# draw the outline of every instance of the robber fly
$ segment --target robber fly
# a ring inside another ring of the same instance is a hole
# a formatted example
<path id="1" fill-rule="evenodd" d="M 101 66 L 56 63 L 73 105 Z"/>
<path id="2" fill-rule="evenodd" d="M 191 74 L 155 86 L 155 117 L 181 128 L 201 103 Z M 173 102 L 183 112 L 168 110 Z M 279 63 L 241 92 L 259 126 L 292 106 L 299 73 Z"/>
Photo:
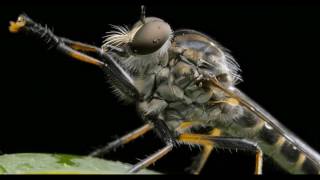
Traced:
<path id="1" fill-rule="evenodd" d="M 19 15 L 17 22 L 10 22 L 9 30 L 13 33 L 21 32 L 35 35 L 51 47 L 71 57 L 100 67 L 105 73 L 108 81 L 114 89 L 115 94 L 125 101 L 136 104 L 138 113 L 145 124 L 140 127 L 90 154 L 92 156 L 99 156 L 133 140 L 152 130 L 165 142 L 166 146 L 134 165 L 129 172 L 134 173 L 150 165 L 168 153 L 180 143 L 201 145 L 203 149 L 191 166 L 191 172 L 198 175 L 206 162 L 213 148 L 221 148 L 247 150 L 255 152 L 256 156 L 255 174 L 262 174 L 263 153 L 270 157 L 288 172 L 299 174 L 320 174 L 320 155 L 305 143 L 291 133 L 273 117 L 238 89 L 234 86 L 241 81 L 239 65 L 223 46 L 208 36 L 195 30 L 184 29 L 175 31 L 164 20 L 154 17 L 145 17 L 145 11 L 142 7 L 141 17 L 130 29 L 125 26 L 113 26 L 113 30 L 108 33 L 102 46 L 98 47 L 74 41 L 54 35 L 51 30 L 38 24 L 25 15 Z M 199 131 L 199 129 L 207 129 L 207 131 Z"/>

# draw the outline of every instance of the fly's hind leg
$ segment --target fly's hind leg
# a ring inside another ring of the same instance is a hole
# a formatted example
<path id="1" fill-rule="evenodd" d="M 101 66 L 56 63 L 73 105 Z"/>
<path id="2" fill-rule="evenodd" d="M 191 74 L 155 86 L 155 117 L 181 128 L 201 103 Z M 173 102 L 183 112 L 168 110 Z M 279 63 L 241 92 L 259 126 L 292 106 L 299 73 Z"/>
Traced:
<path id="1" fill-rule="evenodd" d="M 203 147 L 203 148 L 199 155 L 195 157 L 195 161 L 193 161 L 192 165 L 186 169 L 189 172 L 193 174 L 200 174 L 200 173 L 207 161 L 214 147 L 214 143 L 210 144 L 206 144 L 202 145 Z M 208 135 L 215 137 L 220 136 L 221 134 L 221 130 L 216 128 L 214 128 L 214 129 L 210 131 Z"/>
<path id="2" fill-rule="evenodd" d="M 257 143 L 240 138 L 226 137 L 216 137 L 209 135 L 195 134 L 187 133 L 183 133 L 185 134 L 181 134 L 178 138 L 179 141 L 186 143 L 197 144 L 205 146 L 211 146 L 215 145 L 217 148 L 236 149 L 252 151 L 256 152 L 256 159 L 255 174 L 259 175 L 262 174 L 263 154 L 260 148 L 257 144 Z"/>
<path id="3" fill-rule="evenodd" d="M 148 123 L 123 136 L 109 143 L 104 147 L 96 150 L 89 154 L 89 156 L 93 156 L 96 157 L 101 156 L 117 148 L 134 140 L 139 137 L 140 137 L 149 131 L 153 128 L 153 125 L 152 125 Z"/>
<path id="4" fill-rule="evenodd" d="M 186 168 L 186 172 L 187 171 L 193 174 L 200 174 L 200 173 L 208 159 L 214 147 L 214 143 L 209 143 L 211 144 L 200 144 L 204 147 L 203 148 L 199 155 L 195 157 L 195 160 L 190 167 Z M 195 121 L 185 121 L 181 123 L 176 130 L 182 134 L 183 134 L 185 130 L 190 128 L 195 125 L 197 125 L 197 122 Z M 217 128 L 214 128 L 207 134 L 214 137 L 220 136 L 221 134 L 221 130 Z"/>

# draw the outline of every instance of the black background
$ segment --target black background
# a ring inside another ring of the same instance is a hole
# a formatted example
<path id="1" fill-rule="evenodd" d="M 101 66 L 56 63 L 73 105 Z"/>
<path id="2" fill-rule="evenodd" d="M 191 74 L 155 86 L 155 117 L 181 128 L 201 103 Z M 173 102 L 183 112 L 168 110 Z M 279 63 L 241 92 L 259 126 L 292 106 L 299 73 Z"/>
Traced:
<path id="1" fill-rule="evenodd" d="M 18 3 L 4 4 L 0 6 L 1 21 L 0 26 L 1 40 L 0 62 L 1 74 L 0 149 L 3 153 L 40 152 L 78 154 L 84 155 L 125 133 L 142 125 L 135 111 L 135 107 L 121 104 L 112 93 L 99 68 L 75 60 L 48 49 L 35 39 L 19 34 L 9 34 L 7 29 L 10 20 L 15 20 L 20 13 L 25 12 L 36 21 L 51 27 L 57 35 L 99 46 L 106 31 L 110 30 L 109 24 L 124 25 L 131 25 L 140 18 L 140 1 L 128 4 L 121 3 L 115 4 L 96 2 L 76 3 L 76 1 L 67 3 L 63 2 L 46 4 L 34 3 Z M 147 15 L 159 17 L 168 22 L 174 29 L 189 28 L 201 31 L 211 36 L 229 49 L 242 67 L 244 82 L 237 86 L 264 107 L 280 121 L 318 151 L 320 151 L 320 136 L 318 123 L 319 91 L 318 85 L 319 79 L 318 72 L 320 30 L 318 26 L 320 15 L 320 7 L 312 4 L 279 4 L 267 3 L 261 4 L 247 3 L 189 3 L 181 2 L 165 2 L 154 4 L 147 4 Z M 215 173 L 252 174 L 254 167 L 254 154 L 246 152 L 232 152 L 220 150 L 214 151 L 203 173 Z M 163 146 L 162 142 L 152 132 L 105 157 L 111 159 L 134 163 Z M 157 163 L 153 168 L 160 171 L 175 173 L 183 173 L 183 168 L 190 164 L 191 157 L 197 153 L 197 149 L 190 150 L 188 146 L 181 146 Z M 284 173 L 267 159 L 265 169 L 266 173 Z"/>

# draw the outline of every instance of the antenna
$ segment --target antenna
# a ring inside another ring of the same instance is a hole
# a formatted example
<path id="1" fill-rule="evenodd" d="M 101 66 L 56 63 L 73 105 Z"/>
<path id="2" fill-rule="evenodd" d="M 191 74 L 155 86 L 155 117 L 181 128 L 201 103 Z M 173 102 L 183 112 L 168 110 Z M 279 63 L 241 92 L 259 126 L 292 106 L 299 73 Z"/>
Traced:
<path id="1" fill-rule="evenodd" d="M 145 17 L 146 11 L 145 13 L 146 10 L 144 9 L 146 9 L 144 5 L 142 5 L 141 8 L 141 13 L 140 18 L 143 24 L 145 24 Z"/>

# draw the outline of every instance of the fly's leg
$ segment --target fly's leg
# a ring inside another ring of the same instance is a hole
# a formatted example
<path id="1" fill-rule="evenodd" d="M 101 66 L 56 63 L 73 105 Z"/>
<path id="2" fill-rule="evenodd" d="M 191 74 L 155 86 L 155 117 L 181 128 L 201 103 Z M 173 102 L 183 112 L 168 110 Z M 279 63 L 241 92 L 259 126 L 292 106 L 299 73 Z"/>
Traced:
<path id="1" fill-rule="evenodd" d="M 213 146 L 213 144 L 218 148 L 236 149 L 252 151 L 256 152 L 256 159 L 255 174 L 259 175 L 262 174 L 263 154 L 259 146 L 255 143 L 251 141 L 245 140 L 247 139 L 228 137 L 216 137 L 208 135 L 197 134 L 185 133 L 186 134 L 181 134 L 178 138 L 178 140 L 186 143 L 197 144 L 205 146 Z"/>
<path id="2" fill-rule="evenodd" d="M 64 42 L 67 45 L 73 49 L 84 52 L 91 52 L 99 55 L 99 54 L 103 53 L 101 51 L 107 52 L 108 51 L 112 51 L 118 53 L 116 54 L 125 55 L 126 53 L 127 52 L 123 49 L 122 48 L 110 45 L 106 45 L 102 46 L 102 49 L 92 45 L 84 43 L 78 41 L 74 41 L 66 38 L 60 37 L 60 40 Z"/>
<path id="3" fill-rule="evenodd" d="M 73 49 L 80 51 L 87 52 L 100 53 L 101 49 L 95 46 L 80 42 L 71 40 L 66 38 L 60 37 L 60 40 Z"/>
<path id="4" fill-rule="evenodd" d="M 154 126 L 156 131 L 161 138 L 165 141 L 167 145 L 153 154 L 144 159 L 135 165 L 134 166 L 129 172 L 131 173 L 135 173 L 139 171 L 144 168 L 145 168 L 154 163 L 158 160 L 160 159 L 172 150 L 176 142 L 171 138 L 173 138 L 169 131 L 168 127 L 164 124 L 162 120 L 158 119 L 151 118 L 150 120 L 154 123 Z M 186 121 L 181 123 L 180 124 L 176 129 L 177 132 L 184 132 L 182 131 L 191 127 L 196 123 L 191 121 L 190 121 Z"/>
<path id="5" fill-rule="evenodd" d="M 191 166 L 186 169 L 189 172 L 193 174 L 200 174 L 200 173 L 209 157 L 214 147 L 214 143 L 210 143 L 212 144 L 202 144 L 203 148 L 200 154 L 196 157 Z M 185 121 L 181 123 L 176 130 L 181 133 L 185 132 L 183 131 L 197 124 L 197 122 L 195 121 Z M 216 128 L 215 128 L 209 132 L 208 135 L 216 137 L 221 135 L 221 130 Z"/>
<path id="6" fill-rule="evenodd" d="M 256 175 L 260 175 L 262 174 L 263 158 L 263 154 L 262 150 L 258 147 L 257 147 L 255 163 L 255 170 L 254 174 Z"/>
<path id="7" fill-rule="evenodd" d="M 44 42 L 51 48 L 55 48 L 60 51 L 78 60 L 92 64 L 102 67 L 105 66 L 103 62 L 87 55 L 80 52 L 68 46 L 68 42 L 72 44 L 73 41 L 58 37 L 49 29 L 45 26 L 45 27 L 35 22 L 27 16 L 25 15 L 20 15 L 17 20 L 16 22 L 10 22 L 9 31 L 13 33 L 16 33 L 21 32 L 30 34 L 35 36 L 40 39 Z M 99 48 L 91 46 L 86 45 L 82 43 L 79 47 L 89 47 L 85 49 L 87 49 L 100 51 Z M 74 44 L 78 44 L 80 43 L 76 43 Z"/>
<path id="8" fill-rule="evenodd" d="M 59 43 L 58 41 L 65 44 L 75 50 L 81 51 L 84 52 L 92 52 L 97 54 L 101 54 L 102 50 L 101 48 L 91 45 L 77 41 L 74 41 L 66 38 L 60 37 L 55 36 L 47 27 L 42 27 L 41 25 L 34 22 L 29 18 L 25 15 L 21 15 L 16 22 L 10 22 L 9 31 L 12 33 L 17 33 L 21 31 L 28 31 L 34 34 L 38 34 L 39 37 L 43 39 L 49 44 L 49 43 L 53 43 L 52 46 L 55 46 L 55 43 Z M 108 45 L 103 47 L 104 50 L 109 49 L 113 49 L 111 50 L 115 51 L 120 54 L 126 53 L 124 52 L 126 51 L 121 48 L 110 46 Z M 49 36 L 46 37 L 45 33 L 47 33 L 51 35 L 51 37 Z"/>
<path id="9" fill-rule="evenodd" d="M 46 27 L 44 27 L 39 24 L 35 22 L 25 15 L 19 15 L 17 22 L 10 22 L 10 26 L 9 28 L 10 32 L 15 33 L 22 32 L 31 34 L 39 38 L 46 43 L 49 47 L 54 48 L 63 53 L 77 60 L 88 63 L 93 64 L 103 69 L 113 81 L 116 81 L 119 89 L 124 93 L 125 93 L 133 99 L 139 99 L 139 93 L 133 84 L 133 80 L 131 78 L 123 68 L 117 63 L 117 58 L 121 58 L 117 54 L 113 53 L 107 53 L 96 47 L 90 46 L 89 47 L 82 43 L 83 44 L 76 43 L 73 41 L 58 37 L 52 31 Z M 100 60 L 78 51 L 67 45 L 68 43 L 77 48 L 80 48 L 90 50 L 95 49 L 102 60 Z M 63 41 L 67 41 L 66 43 Z"/>
<path id="10" fill-rule="evenodd" d="M 51 30 L 35 22 L 26 15 L 20 15 L 16 22 L 10 22 L 9 31 L 12 33 L 17 33 L 21 32 L 31 34 L 39 38 L 46 43 L 49 47 L 53 48 L 54 47 L 58 50 L 78 60 L 88 63 L 96 65 L 103 68 L 106 64 L 102 61 L 87 55 L 78 51 L 88 52 L 92 52 L 100 56 L 106 57 L 103 50 L 101 48 L 91 45 L 61 37 L 56 36 Z M 120 48 L 118 48 L 117 51 L 125 51 Z"/>
<path id="11" fill-rule="evenodd" d="M 129 173 L 135 173 L 145 168 L 154 163 L 158 160 L 160 159 L 172 150 L 176 142 L 175 141 L 174 137 L 171 133 L 171 132 L 167 126 L 162 120 L 158 119 L 150 119 L 151 122 L 153 122 L 154 128 L 154 129 L 158 135 L 162 140 L 166 142 L 166 146 L 153 154 L 149 156 L 133 166 L 129 171 Z"/>
<path id="12" fill-rule="evenodd" d="M 160 159 L 172 150 L 174 145 L 169 143 L 163 148 L 159 150 L 155 153 L 149 156 L 133 166 L 134 167 L 129 170 L 129 173 L 136 173 L 141 170 L 156 162 L 156 161 Z"/>
<path id="13" fill-rule="evenodd" d="M 214 143 L 210 144 L 203 145 L 203 148 L 200 154 L 196 158 L 195 160 L 189 168 L 186 169 L 193 174 L 200 174 L 200 173 L 208 159 L 214 147 Z M 215 137 L 221 136 L 221 130 L 216 128 L 215 128 L 214 129 L 210 131 L 208 135 Z"/>
<path id="14" fill-rule="evenodd" d="M 114 150 L 119 147 L 132 141 L 139 137 L 140 137 L 149 131 L 153 128 L 153 125 L 152 125 L 148 123 L 137 129 L 109 143 L 104 147 L 100 149 L 98 149 L 89 154 L 89 156 L 95 156 L 95 157 L 104 155 L 112 150 Z"/>
<path id="15" fill-rule="evenodd" d="M 214 148 L 213 143 L 211 144 L 202 145 L 203 147 L 203 148 L 200 154 L 196 157 L 195 161 L 193 161 L 192 165 L 186 169 L 189 172 L 193 174 L 200 174 L 200 173 L 203 168 L 213 149 Z M 185 132 L 183 131 L 197 124 L 197 122 L 193 121 L 185 121 L 181 123 L 176 130 L 181 133 Z M 209 135 L 214 136 L 220 136 L 221 134 L 221 133 L 220 129 L 215 128 L 209 132 Z"/>

